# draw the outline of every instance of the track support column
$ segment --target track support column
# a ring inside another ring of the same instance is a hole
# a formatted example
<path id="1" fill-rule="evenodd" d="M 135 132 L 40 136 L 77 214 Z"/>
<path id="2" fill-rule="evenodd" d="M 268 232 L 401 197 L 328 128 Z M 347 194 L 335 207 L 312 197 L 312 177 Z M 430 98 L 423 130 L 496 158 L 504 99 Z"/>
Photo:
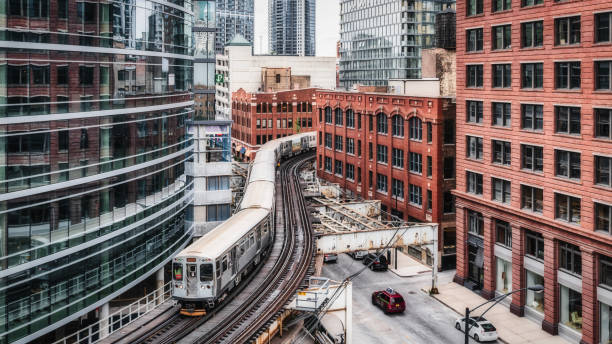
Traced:
<path id="1" fill-rule="evenodd" d="M 104 303 L 99 309 L 99 319 L 100 323 L 99 330 L 99 334 L 100 340 L 109 336 L 109 310 L 110 310 L 109 303 Z"/>
<path id="2" fill-rule="evenodd" d="M 163 303 L 164 296 L 164 292 L 163 288 L 165 283 L 164 276 L 164 267 L 161 267 L 156 273 L 156 288 L 155 297 L 156 299 L 155 304 L 158 305 L 162 303 Z"/>

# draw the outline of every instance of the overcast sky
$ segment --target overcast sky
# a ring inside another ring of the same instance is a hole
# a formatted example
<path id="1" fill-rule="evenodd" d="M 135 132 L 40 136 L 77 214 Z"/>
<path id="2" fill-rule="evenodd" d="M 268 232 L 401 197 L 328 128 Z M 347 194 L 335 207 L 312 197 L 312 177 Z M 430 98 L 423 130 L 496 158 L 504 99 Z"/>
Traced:
<path id="1" fill-rule="evenodd" d="M 316 0 L 316 52 L 317 56 L 336 56 L 336 44 L 339 39 L 339 0 Z M 256 54 L 268 53 L 268 0 L 255 0 L 255 21 L 254 46 Z"/>

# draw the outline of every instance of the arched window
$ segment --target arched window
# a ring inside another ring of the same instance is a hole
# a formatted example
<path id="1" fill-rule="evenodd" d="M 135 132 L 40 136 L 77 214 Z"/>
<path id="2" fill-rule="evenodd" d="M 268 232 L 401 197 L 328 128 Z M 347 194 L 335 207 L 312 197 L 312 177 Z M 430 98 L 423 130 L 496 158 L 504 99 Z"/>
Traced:
<path id="1" fill-rule="evenodd" d="M 355 127 L 354 120 L 354 113 L 352 109 L 347 109 L 346 112 L 346 127 L 349 128 L 353 128 Z"/>
<path id="2" fill-rule="evenodd" d="M 332 124 L 332 111 L 331 107 L 326 107 L 325 110 L 325 123 Z"/>
<path id="3" fill-rule="evenodd" d="M 385 114 L 384 113 L 380 113 L 376 116 L 377 126 L 377 132 L 381 134 L 387 134 L 388 132 L 388 127 L 387 118 Z"/>
<path id="4" fill-rule="evenodd" d="M 422 139 L 422 122 L 418 117 L 414 116 L 409 119 L 410 135 L 410 139 L 415 140 L 421 141 Z"/>
<path id="5" fill-rule="evenodd" d="M 404 119 L 399 115 L 394 115 L 392 118 L 392 134 L 393 136 L 404 137 Z"/>
<path id="6" fill-rule="evenodd" d="M 341 108 L 336 108 L 335 111 L 335 124 L 340 126 L 343 125 L 343 112 Z"/>

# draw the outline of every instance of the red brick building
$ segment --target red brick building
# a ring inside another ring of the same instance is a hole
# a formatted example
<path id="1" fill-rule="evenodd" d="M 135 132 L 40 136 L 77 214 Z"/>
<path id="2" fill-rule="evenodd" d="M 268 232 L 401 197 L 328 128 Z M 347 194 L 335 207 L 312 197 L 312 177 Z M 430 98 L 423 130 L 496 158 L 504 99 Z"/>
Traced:
<path id="1" fill-rule="evenodd" d="M 232 152 L 249 160 L 253 158 L 251 152 L 257 149 L 268 141 L 301 132 L 314 130 L 315 112 L 315 88 L 307 89 L 282 91 L 273 93 L 247 93 L 242 88 L 232 94 Z"/>
<path id="2" fill-rule="evenodd" d="M 455 247 L 454 203 L 451 191 L 454 187 L 455 155 L 454 138 L 455 107 L 450 98 L 424 98 L 378 93 L 324 91 L 319 89 L 316 96 L 318 110 L 316 128 L 318 132 L 317 161 L 317 175 L 365 198 L 382 200 L 382 209 L 405 220 L 435 222 L 440 224 L 439 238 L 442 268 L 454 267 Z"/>
<path id="3" fill-rule="evenodd" d="M 606 0 L 562 1 L 555 0 L 475 1 L 457 1 L 457 186 L 456 190 L 457 270 L 455 281 L 480 291 L 483 296 L 488 297 L 542 283 L 545 292 L 520 291 L 512 295 L 510 311 L 520 316 L 527 315 L 541 323 L 544 330 L 586 343 L 610 343 L 612 326 L 612 176 L 612 137 L 610 132 L 612 119 L 612 8 Z"/>

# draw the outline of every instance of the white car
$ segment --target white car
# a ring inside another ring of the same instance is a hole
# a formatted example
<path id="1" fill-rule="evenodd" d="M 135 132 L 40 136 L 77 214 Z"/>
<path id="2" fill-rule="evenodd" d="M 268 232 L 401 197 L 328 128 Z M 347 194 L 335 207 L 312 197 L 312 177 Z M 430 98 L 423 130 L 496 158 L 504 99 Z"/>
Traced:
<path id="1" fill-rule="evenodd" d="M 368 253 L 368 251 L 366 250 L 361 250 L 359 251 L 349 252 L 349 255 L 354 259 L 360 260 L 364 258 Z"/>
<path id="2" fill-rule="evenodd" d="M 492 323 L 488 321 L 482 317 L 470 317 L 469 322 L 470 322 L 469 335 L 474 338 L 477 342 L 484 341 L 494 341 L 498 339 L 498 335 L 495 328 Z M 463 332 L 465 331 L 465 318 L 463 317 L 456 320 L 455 324 L 455 328 Z"/>

